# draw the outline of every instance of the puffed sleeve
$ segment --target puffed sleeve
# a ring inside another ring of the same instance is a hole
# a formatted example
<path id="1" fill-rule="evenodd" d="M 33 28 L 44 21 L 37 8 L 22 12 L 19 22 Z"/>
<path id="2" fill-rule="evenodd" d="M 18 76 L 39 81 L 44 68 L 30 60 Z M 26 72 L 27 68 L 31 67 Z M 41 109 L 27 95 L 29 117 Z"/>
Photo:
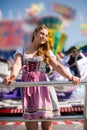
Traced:
<path id="1" fill-rule="evenodd" d="M 50 56 L 55 56 L 53 52 L 50 50 L 49 51 Z"/>
<path id="2" fill-rule="evenodd" d="M 14 55 L 14 57 L 18 54 L 24 55 L 23 54 L 23 47 L 19 47 L 16 51 Z"/>

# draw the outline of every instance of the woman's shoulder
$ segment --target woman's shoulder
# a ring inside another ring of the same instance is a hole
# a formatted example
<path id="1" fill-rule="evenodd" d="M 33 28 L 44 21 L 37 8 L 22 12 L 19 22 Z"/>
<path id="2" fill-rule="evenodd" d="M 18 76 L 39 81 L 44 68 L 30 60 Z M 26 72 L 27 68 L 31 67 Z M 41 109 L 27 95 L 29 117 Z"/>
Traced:
<path id="1" fill-rule="evenodd" d="M 48 51 L 50 56 L 55 56 L 53 52 L 51 51 L 53 50 L 50 50 Z"/>
<path id="2" fill-rule="evenodd" d="M 14 57 L 18 54 L 22 55 L 23 57 L 25 48 L 23 47 L 18 47 L 16 50 L 15 55 L 14 53 Z"/>
<path id="3" fill-rule="evenodd" d="M 18 47 L 15 54 L 22 54 L 22 56 L 25 49 L 24 47 Z"/>

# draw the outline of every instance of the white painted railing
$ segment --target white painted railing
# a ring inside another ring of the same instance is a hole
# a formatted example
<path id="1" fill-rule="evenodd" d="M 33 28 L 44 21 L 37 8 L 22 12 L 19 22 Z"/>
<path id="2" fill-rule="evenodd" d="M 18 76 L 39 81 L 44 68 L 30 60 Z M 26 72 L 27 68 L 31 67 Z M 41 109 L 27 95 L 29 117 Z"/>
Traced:
<path id="1" fill-rule="evenodd" d="M 63 86 L 67 86 L 65 85 L 70 86 L 72 85 L 71 80 L 70 82 L 66 81 L 65 82 L 61 81 L 47 81 L 49 82 L 43 81 L 45 82 L 15 82 L 12 84 L 8 86 L 6 86 L 1 83 L 0 82 L 0 86 L 1 88 L 6 87 L 27 87 L 31 86 L 29 87 L 38 86 L 40 87 L 44 85 L 45 86 L 49 86 L 47 85 L 52 86 L 58 86 L 56 87 Z M 83 115 L 73 116 L 59 116 L 57 119 L 56 117 L 48 120 L 46 118 L 46 121 L 53 120 L 84 120 L 84 130 L 87 130 L 87 81 L 81 81 L 80 84 L 85 85 L 85 89 L 84 94 L 85 94 L 84 98 L 85 96 L 84 101 L 84 111 Z M 20 121 L 24 121 L 22 122 L 29 121 L 45 121 L 45 119 L 31 120 L 27 120 L 21 117 L 0 117 L 0 121 L 13 121 L 11 122 Z"/>

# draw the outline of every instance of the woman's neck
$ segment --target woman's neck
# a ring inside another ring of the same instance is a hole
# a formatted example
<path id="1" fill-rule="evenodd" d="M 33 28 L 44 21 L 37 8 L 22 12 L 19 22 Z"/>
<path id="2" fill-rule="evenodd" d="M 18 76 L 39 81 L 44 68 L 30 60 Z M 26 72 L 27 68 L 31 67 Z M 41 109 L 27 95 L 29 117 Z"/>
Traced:
<path id="1" fill-rule="evenodd" d="M 29 53 L 33 53 L 37 52 L 38 46 L 37 45 L 32 43 L 32 45 L 29 45 L 26 49 L 26 53 L 28 54 Z"/>
<path id="2" fill-rule="evenodd" d="M 35 42 L 33 42 L 30 46 L 31 49 L 35 51 L 36 50 L 38 49 L 39 45 Z"/>

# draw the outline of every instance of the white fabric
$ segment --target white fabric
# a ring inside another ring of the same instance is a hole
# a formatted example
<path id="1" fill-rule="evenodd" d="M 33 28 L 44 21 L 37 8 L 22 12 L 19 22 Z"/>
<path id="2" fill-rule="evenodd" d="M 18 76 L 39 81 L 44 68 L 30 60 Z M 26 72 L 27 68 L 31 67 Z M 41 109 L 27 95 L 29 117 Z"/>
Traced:
<path id="1" fill-rule="evenodd" d="M 16 50 L 16 54 L 15 52 L 14 56 L 17 54 L 21 54 L 22 56 L 25 50 L 25 48 L 21 47 L 20 47 Z M 55 56 L 53 52 L 50 50 L 49 51 L 50 56 Z"/>
<path id="2" fill-rule="evenodd" d="M 77 61 L 76 60 L 77 67 L 79 71 L 81 76 L 81 80 L 87 80 L 87 57 L 83 57 L 83 58 Z"/>
<path id="3" fill-rule="evenodd" d="M 16 54 L 20 54 L 23 55 L 23 47 L 19 47 L 16 51 L 14 55 L 14 58 Z"/>

